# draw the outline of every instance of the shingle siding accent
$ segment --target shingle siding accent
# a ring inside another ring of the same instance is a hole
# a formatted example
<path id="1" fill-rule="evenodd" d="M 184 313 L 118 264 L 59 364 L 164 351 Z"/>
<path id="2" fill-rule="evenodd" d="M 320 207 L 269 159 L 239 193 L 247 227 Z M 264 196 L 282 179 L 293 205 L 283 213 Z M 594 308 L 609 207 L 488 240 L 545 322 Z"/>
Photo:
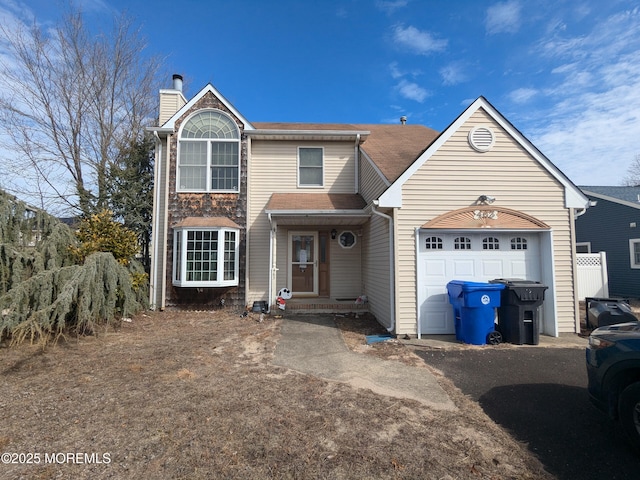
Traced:
<path id="1" fill-rule="evenodd" d="M 246 236 L 247 216 L 247 140 L 244 134 L 244 126 L 223 103 L 212 94 L 208 93 L 182 116 L 175 124 L 175 134 L 170 137 L 170 162 L 167 243 L 167 274 L 165 279 L 167 287 L 166 301 L 168 306 L 219 306 L 223 299 L 226 306 L 245 307 Z M 228 113 L 237 123 L 241 133 L 240 154 L 240 193 L 177 193 L 176 185 L 178 132 L 182 123 L 194 112 L 208 108 L 214 108 Z M 241 227 L 239 242 L 239 285 L 235 287 L 207 288 L 194 288 L 176 287 L 172 286 L 173 268 L 173 227 L 187 218 L 196 216 L 215 217 L 227 217 Z"/>

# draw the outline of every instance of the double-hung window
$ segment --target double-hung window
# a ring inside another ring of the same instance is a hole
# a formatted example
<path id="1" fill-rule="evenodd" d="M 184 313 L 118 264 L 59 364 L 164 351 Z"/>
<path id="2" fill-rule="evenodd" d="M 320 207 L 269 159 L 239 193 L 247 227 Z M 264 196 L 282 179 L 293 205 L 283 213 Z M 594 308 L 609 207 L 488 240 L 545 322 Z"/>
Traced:
<path id="1" fill-rule="evenodd" d="M 229 116 L 219 110 L 205 110 L 197 113 L 186 121 L 180 132 L 178 154 L 177 191 L 200 192 L 239 192 L 240 168 L 240 138 L 238 126 Z"/>
<path id="2" fill-rule="evenodd" d="M 323 147 L 299 147 L 298 152 L 298 187 L 322 187 L 324 183 Z"/>
<path id="3" fill-rule="evenodd" d="M 630 267 L 633 269 L 640 269 L 640 238 L 639 238 L 629 240 L 630 258 Z"/>
<path id="4" fill-rule="evenodd" d="M 173 285 L 183 287 L 214 287 L 237 286 L 239 278 L 239 230 L 234 228 L 207 228 L 199 227 L 195 228 L 179 227 L 174 229 Z"/>

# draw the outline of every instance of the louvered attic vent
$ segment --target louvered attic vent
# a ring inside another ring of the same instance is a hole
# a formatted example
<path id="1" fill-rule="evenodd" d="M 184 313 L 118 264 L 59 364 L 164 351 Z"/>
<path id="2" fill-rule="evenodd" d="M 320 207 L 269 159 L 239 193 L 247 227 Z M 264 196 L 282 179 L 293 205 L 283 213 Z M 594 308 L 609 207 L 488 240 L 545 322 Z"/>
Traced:
<path id="1" fill-rule="evenodd" d="M 495 140 L 492 130 L 487 127 L 482 126 L 478 126 L 473 128 L 469 133 L 468 138 L 470 146 L 477 151 L 482 152 L 487 152 L 493 147 Z"/>

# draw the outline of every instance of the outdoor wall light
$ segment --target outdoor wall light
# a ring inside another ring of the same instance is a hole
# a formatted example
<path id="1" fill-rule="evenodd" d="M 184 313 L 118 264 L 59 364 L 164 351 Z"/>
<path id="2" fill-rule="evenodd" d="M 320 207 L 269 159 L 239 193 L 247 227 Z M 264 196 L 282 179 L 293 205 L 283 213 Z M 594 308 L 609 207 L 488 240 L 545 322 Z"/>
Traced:
<path id="1" fill-rule="evenodd" d="M 485 204 L 491 204 L 495 202 L 496 198 L 488 195 L 481 195 L 478 199 L 478 203 Z"/>
<path id="2" fill-rule="evenodd" d="M 331 239 L 334 240 L 335 240 L 337 235 L 337 231 L 336 229 L 332 229 L 330 233 L 331 233 Z"/>

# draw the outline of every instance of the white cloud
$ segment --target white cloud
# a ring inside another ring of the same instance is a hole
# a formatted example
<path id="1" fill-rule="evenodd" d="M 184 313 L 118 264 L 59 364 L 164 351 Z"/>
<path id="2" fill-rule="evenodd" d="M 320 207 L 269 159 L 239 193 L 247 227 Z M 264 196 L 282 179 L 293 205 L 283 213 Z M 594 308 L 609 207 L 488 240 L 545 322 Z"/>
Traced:
<path id="1" fill-rule="evenodd" d="M 550 102 L 534 114 L 539 120 L 532 127 L 531 140 L 577 184 L 615 185 L 621 183 L 631 162 L 640 152 L 640 8 L 622 12 L 595 23 L 593 29 L 572 37 L 566 35 L 545 39 L 538 50 L 545 60 L 556 64 L 549 67 L 551 72 L 550 83 L 538 91 L 537 97 L 543 95 Z M 515 102 L 522 96 L 514 95 L 509 98 Z"/>
<path id="2" fill-rule="evenodd" d="M 419 54 L 426 55 L 435 52 L 439 52 L 445 50 L 448 44 L 447 39 L 437 39 L 430 33 L 426 31 L 422 31 L 412 26 L 404 27 L 399 25 L 394 28 L 393 35 L 394 40 L 399 44 L 407 47 Z"/>
<path id="3" fill-rule="evenodd" d="M 532 98 L 537 95 L 538 91 L 534 89 L 528 88 L 519 88 L 509 93 L 508 98 L 515 103 L 520 104 L 528 102 Z"/>
<path id="4" fill-rule="evenodd" d="M 517 32 L 520 26 L 520 15 L 521 7 L 518 1 L 509 1 L 502 3 L 498 3 L 488 8 L 485 21 L 485 27 L 488 34 L 507 33 L 513 33 Z"/>
<path id="5" fill-rule="evenodd" d="M 409 2 L 408 0 L 377 0 L 375 3 L 376 7 L 381 10 L 386 12 L 388 14 L 394 13 L 397 10 L 403 8 L 407 6 Z"/>
<path id="6" fill-rule="evenodd" d="M 547 119 L 550 123 L 541 127 L 532 137 L 532 141 L 577 184 L 586 185 L 621 185 L 632 159 L 640 152 L 640 119 L 637 114 L 640 110 L 640 81 L 636 81 L 633 85 L 618 87 L 602 93 L 586 93 L 556 106 Z M 578 105 L 569 104 L 578 101 Z"/>
<path id="7" fill-rule="evenodd" d="M 402 78 L 400 77 L 404 76 L 404 73 L 400 71 L 399 67 L 397 62 L 392 62 L 389 66 L 390 72 L 393 79 Z"/>
<path id="8" fill-rule="evenodd" d="M 463 67 L 459 64 L 452 63 L 445 66 L 440 69 L 439 73 L 443 81 L 443 84 L 447 86 L 451 86 L 459 84 L 464 82 L 467 80 L 467 76 L 463 70 Z"/>
<path id="9" fill-rule="evenodd" d="M 428 91 L 417 84 L 406 80 L 401 80 L 396 87 L 400 94 L 405 98 L 416 101 L 422 103 L 430 95 Z"/>

